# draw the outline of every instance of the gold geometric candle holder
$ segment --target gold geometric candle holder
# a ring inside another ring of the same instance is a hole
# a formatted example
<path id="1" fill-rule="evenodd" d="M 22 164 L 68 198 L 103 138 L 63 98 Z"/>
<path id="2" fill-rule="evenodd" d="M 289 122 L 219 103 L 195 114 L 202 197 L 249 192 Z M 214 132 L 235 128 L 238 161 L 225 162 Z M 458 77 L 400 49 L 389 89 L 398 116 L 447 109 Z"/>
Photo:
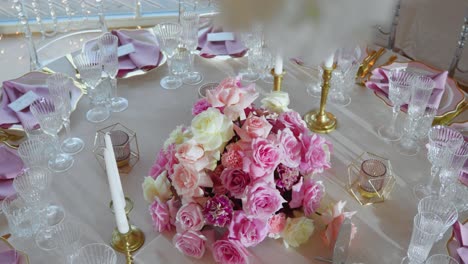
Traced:
<path id="1" fill-rule="evenodd" d="M 103 169 L 106 169 L 103 151 L 106 146 L 105 143 L 105 136 L 108 132 L 111 138 L 119 172 L 121 174 L 128 175 L 139 159 L 139 150 L 136 133 L 123 125 L 119 123 L 117 123 L 99 130 L 96 132 L 93 152 L 98 162 Z"/>
<path id="2" fill-rule="evenodd" d="M 366 205 L 384 202 L 389 196 L 396 182 L 392 169 L 391 162 L 387 159 L 368 152 L 364 152 L 351 162 L 348 166 L 348 180 L 347 189 L 354 198 L 362 205 Z"/>

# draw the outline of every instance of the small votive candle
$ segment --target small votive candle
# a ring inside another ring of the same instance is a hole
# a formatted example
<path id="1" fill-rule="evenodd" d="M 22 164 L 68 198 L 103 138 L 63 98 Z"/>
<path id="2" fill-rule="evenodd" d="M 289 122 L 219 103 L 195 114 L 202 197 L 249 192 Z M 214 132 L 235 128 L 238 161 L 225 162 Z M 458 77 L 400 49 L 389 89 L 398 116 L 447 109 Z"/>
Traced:
<path id="1" fill-rule="evenodd" d="M 116 161 L 117 161 L 117 166 L 120 168 L 127 165 L 129 163 L 131 151 L 130 148 L 129 139 L 129 135 L 125 132 L 121 130 L 114 130 L 109 133 L 109 134 L 111 138 L 114 152 Z"/>
<path id="2" fill-rule="evenodd" d="M 387 169 L 384 163 L 378 160 L 374 159 L 370 159 L 362 162 L 361 167 L 359 178 L 360 187 L 362 190 L 361 195 L 369 198 L 374 196 L 383 188 L 384 182 L 384 176 L 386 175 Z"/>

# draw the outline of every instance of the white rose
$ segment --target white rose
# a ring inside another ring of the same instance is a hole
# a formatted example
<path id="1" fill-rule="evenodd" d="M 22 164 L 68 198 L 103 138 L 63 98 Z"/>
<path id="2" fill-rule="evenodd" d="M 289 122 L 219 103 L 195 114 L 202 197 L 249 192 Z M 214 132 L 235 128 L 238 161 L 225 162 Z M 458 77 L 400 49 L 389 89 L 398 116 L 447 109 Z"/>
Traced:
<path id="1" fill-rule="evenodd" d="M 214 151 L 222 149 L 227 142 L 234 136 L 233 128 L 233 124 L 231 120 L 226 116 L 221 113 L 218 109 L 214 108 L 210 108 L 205 111 L 194 117 L 191 124 L 191 130 L 193 134 L 193 139 L 204 147 L 205 151 Z"/>
<path id="2" fill-rule="evenodd" d="M 266 95 L 266 97 L 261 100 L 262 106 L 262 107 L 267 109 L 268 110 L 279 114 L 280 113 L 284 112 L 289 111 L 289 110 L 288 106 L 290 102 L 288 93 L 280 91 L 274 91 Z"/>
<path id="3" fill-rule="evenodd" d="M 147 202 L 152 203 L 157 196 L 163 202 L 168 200 L 172 197 L 172 193 L 170 188 L 171 184 L 167 177 L 167 171 L 163 171 L 155 180 L 150 176 L 145 177 L 144 181 L 142 185 L 144 197 Z"/>
<path id="4" fill-rule="evenodd" d="M 164 142 L 164 149 L 167 149 L 168 146 L 174 143 L 177 145 L 179 145 L 185 142 L 192 137 L 192 135 L 189 129 L 183 126 L 179 126 L 171 132 L 168 139 Z"/>
<path id="5" fill-rule="evenodd" d="M 315 228 L 314 225 L 313 220 L 307 218 L 303 216 L 300 217 L 290 218 L 287 219 L 286 225 L 282 232 L 283 240 L 285 247 L 288 248 L 289 246 L 296 247 L 308 241 L 310 237 L 313 233 Z"/>

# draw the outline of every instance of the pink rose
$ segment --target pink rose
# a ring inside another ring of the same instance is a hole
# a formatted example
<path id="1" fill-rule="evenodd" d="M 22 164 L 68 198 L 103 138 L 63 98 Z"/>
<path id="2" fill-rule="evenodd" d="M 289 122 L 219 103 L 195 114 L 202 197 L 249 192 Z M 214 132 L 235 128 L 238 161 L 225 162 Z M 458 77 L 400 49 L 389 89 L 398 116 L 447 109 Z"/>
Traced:
<path id="1" fill-rule="evenodd" d="M 282 203 L 287 202 L 281 195 L 279 191 L 275 188 L 273 188 L 262 182 L 259 182 L 252 186 L 247 188 L 246 195 L 242 200 L 243 208 L 247 215 L 262 218 L 267 219 L 277 211 L 282 208 Z"/>
<path id="2" fill-rule="evenodd" d="M 203 98 L 199 100 L 193 105 L 192 111 L 192 115 L 196 116 L 197 115 L 211 107 L 211 105 L 206 98 Z"/>
<path id="3" fill-rule="evenodd" d="M 187 230 L 198 231 L 202 229 L 204 225 L 204 220 L 202 212 L 202 208 L 199 204 L 191 202 L 186 204 L 181 207 L 177 213 L 176 220 L 182 229 Z"/>
<path id="4" fill-rule="evenodd" d="M 305 215 L 308 216 L 314 214 L 319 207 L 322 199 L 324 195 L 324 188 L 323 184 L 312 179 L 307 179 L 304 183 L 302 177 L 299 182 L 295 184 L 292 188 L 292 197 L 290 203 L 289 201 L 289 206 L 294 209 L 294 208 L 298 208 L 302 206 Z"/>
<path id="5" fill-rule="evenodd" d="M 170 220 L 170 215 L 168 206 L 166 203 L 162 202 L 156 197 L 152 204 L 151 204 L 149 209 L 152 218 L 152 222 L 153 228 L 155 232 L 161 232 L 168 231 L 172 230 L 172 226 Z"/>
<path id="6" fill-rule="evenodd" d="M 205 245 L 207 238 L 199 232 L 190 230 L 182 233 L 177 233 L 173 238 L 173 244 L 179 251 L 187 256 L 192 257 L 198 259 L 202 258 L 205 252 Z"/>
<path id="7" fill-rule="evenodd" d="M 279 238 L 280 234 L 284 229 L 286 224 L 286 215 L 283 213 L 279 213 L 272 216 L 268 219 L 269 235 L 269 237 L 278 238 Z"/>
<path id="8" fill-rule="evenodd" d="M 326 229 L 321 235 L 323 241 L 328 247 L 332 247 L 335 245 L 338 234 L 342 224 L 346 218 L 350 218 L 357 212 L 345 212 L 343 211 L 345 204 L 346 206 L 346 201 L 339 201 L 322 214 L 322 220 L 326 225 Z M 350 242 L 354 238 L 356 233 L 357 233 L 357 229 L 353 223 L 352 225 L 351 237 Z"/>
<path id="9" fill-rule="evenodd" d="M 243 165 L 243 170 L 247 172 L 255 179 L 272 176 L 264 180 L 267 182 L 273 182 L 273 172 L 278 165 L 282 157 L 279 148 L 272 144 L 269 140 L 261 138 L 254 138 L 251 145 L 252 147 L 251 153 L 244 156 Z"/>
<path id="10" fill-rule="evenodd" d="M 294 136 L 298 137 L 302 134 L 307 133 L 309 133 L 307 126 L 303 120 L 298 112 L 292 111 L 288 111 L 280 114 L 278 118 L 278 121 L 284 128 L 288 128 L 293 132 Z"/>
<path id="11" fill-rule="evenodd" d="M 189 199 L 193 197 L 201 197 L 203 194 L 203 190 L 199 187 L 212 187 L 213 183 L 209 177 L 207 176 L 205 172 L 198 172 L 191 168 L 178 164 L 174 166 L 174 172 L 172 176 L 172 184 L 179 195 L 184 199 Z"/>
<path id="12" fill-rule="evenodd" d="M 233 126 L 235 131 L 243 141 L 250 142 L 254 138 L 267 138 L 273 126 L 268 122 L 264 116 L 259 117 L 254 115 L 250 115 L 245 121 L 241 128 L 237 126 Z"/>
<path id="13" fill-rule="evenodd" d="M 293 133 L 289 128 L 285 128 L 285 129 L 278 131 L 279 146 L 282 153 L 282 159 L 281 163 L 288 167 L 295 168 L 299 166 L 301 159 L 301 149 L 302 145 L 296 138 Z"/>
<path id="14" fill-rule="evenodd" d="M 238 169 L 225 169 L 222 173 L 220 178 L 223 185 L 230 193 L 233 197 L 241 199 L 244 194 L 246 187 L 250 184 L 251 180 L 249 175 L 243 171 Z"/>
<path id="15" fill-rule="evenodd" d="M 256 92 L 253 84 L 249 86 L 244 88 L 240 88 L 239 84 L 232 80 L 224 80 L 218 87 L 213 90 L 207 91 L 207 101 L 214 107 L 219 108 L 223 108 L 223 112 L 226 116 L 232 120 L 234 120 L 238 118 L 245 119 L 245 114 L 244 110 L 251 105 L 258 96 L 258 93 Z"/>
<path id="16" fill-rule="evenodd" d="M 227 264 L 249 264 L 249 254 L 247 250 L 243 247 L 239 241 L 233 240 L 221 239 L 223 240 L 217 240 L 213 245 L 212 251 L 214 260 L 218 263 Z"/>
<path id="17" fill-rule="evenodd" d="M 240 211 L 235 211 L 231 222 L 229 226 L 229 239 L 237 240 L 245 247 L 251 247 L 257 245 L 265 239 L 268 233 L 268 226 L 265 221 L 254 217 L 249 218 L 244 212 Z"/>
<path id="18" fill-rule="evenodd" d="M 302 144 L 302 153 L 301 162 L 299 168 L 301 174 L 305 175 L 313 173 L 321 173 L 325 169 L 331 168 L 330 155 L 331 157 L 332 145 L 328 141 L 321 137 L 315 134 L 304 133 L 301 138 Z"/>
<path id="19" fill-rule="evenodd" d="M 304 177 L 301 177 L 297 183 L 292 186 L 292 189 L 291 200 L 289 203 L 289 207 L 293 209 L 298 208 L 301 206 L 304 198 L 303 178 Z"/>
<path id="20" fill-rule="evenodd" d="M 193 140 L 188 141 L 178 146 L 177 151 L 175 155 L 178 159 L 180 163 L 184 164 L 185 167 L 189 165 L 193 167 L 196 171 L 200 171 L 206 168 L 211 169 L 215 167 L 216 161 L 212 155 L 204 150 L 203 145 L 199 144 Z"/>
<path id="21" fill-rule="evenodd" d="M 153 165 L 150 170 L 149 175 L 154 179 L 156 179 L 165 169 L 166 171 L 166 164 L 168 163 L 168 159 L 167 159 L 165 154 L 164 149 L 161 149 L 158 154 L 154 164 Z"/>
<path id="22" fill-rule="evenodd" d="M 222 165 L 226 168 L 233 169 L 238 168 L 242 168 L 243 164 L 243 152 L 240 146 L 240 144 L 236 143 L 231 143 L 226 147 L 227 151 L 222 155 L 221 159 Z"/>
<path id="23" fill-rule="evenodd" d="M 166 202 L 166 204 L 167 204 L 170 216 L 170 222 L 174 227 L 176 223 L 176 219 L 177 213 L 178 211 L 181 206 L 181 201 L 175 197 L 172 197 L 171 199 Z"/>

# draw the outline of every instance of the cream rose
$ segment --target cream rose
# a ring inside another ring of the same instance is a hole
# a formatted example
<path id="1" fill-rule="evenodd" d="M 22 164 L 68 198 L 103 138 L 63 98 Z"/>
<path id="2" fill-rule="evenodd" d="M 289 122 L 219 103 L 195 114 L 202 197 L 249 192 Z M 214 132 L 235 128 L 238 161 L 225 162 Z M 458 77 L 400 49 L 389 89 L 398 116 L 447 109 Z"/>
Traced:
<path id="1" fill-rule="evenodd" d="M 145 200 L 150 203 L 154 202 L 155 197 L 157 197 L 164 202 L 168 200 L 172 197 L 172 193 L 170 189 L 171 185 L 167 177 L 167 171 L 163 171 L 161 174 L 154 179 L 150 176 L 145 177 L 144 181 L 142 185 Z"/>
<path id="2" fill-rule="evenodd" d="M 191 128 L 193 135 L 193 139 L 204 147 L 205 151 L 213 151 L 222 149 L 227 142 L 234 136 L 233 128 L 233 124 L 229 118 L 221 113 L 218 109 L 214 108 L 210 108 L 205 111 L 194 117 L 191 124 Z"/>
<path id="3" fill-rule="evenodd" d="M 268 110 L 279 114 L 284 112 L 289 111 L 289 110 L 288 106 L 290 102 L 289 95 L 288 93 L 279 91 L 274 91 L 264 96 L 266 97 L 261 100 L 262 106 L 262 107 L 267 109 Z"/>
<path id="4" fill-rule="evenodd" d="M 171 132 L 168 139 L 164 142 L 164 149 L 167 149 L 168 146 L 172 144 L 180 145 L 181 144 L 185 142 L 192 137 L 192 135 L 190 131 L 187 127 L 181 126 L 179 126 Z"/>
<path id="5" fill-rule="evenodd" d="M 284 229 L 282 233 L 283 241 L 286 248 L 290 247 L 288 246 L 296 247 L 308 241 L 313 232 L 315 228 L 312 220 L 302 216 L 300 217 L 292 218 L 288 218 Z"/>
<path id="6" fill-rule="evenodd" d="M 196 171 L 200 171 L 204 169 L 215 170 L 217 161 L 210 152 L 206 152 L 201 144 L 199 144 L 193 140 L 190 140 L 178 146 L 177 151 L 175 155 L 180 162 L 186 165 L 192 166 Z"/>

